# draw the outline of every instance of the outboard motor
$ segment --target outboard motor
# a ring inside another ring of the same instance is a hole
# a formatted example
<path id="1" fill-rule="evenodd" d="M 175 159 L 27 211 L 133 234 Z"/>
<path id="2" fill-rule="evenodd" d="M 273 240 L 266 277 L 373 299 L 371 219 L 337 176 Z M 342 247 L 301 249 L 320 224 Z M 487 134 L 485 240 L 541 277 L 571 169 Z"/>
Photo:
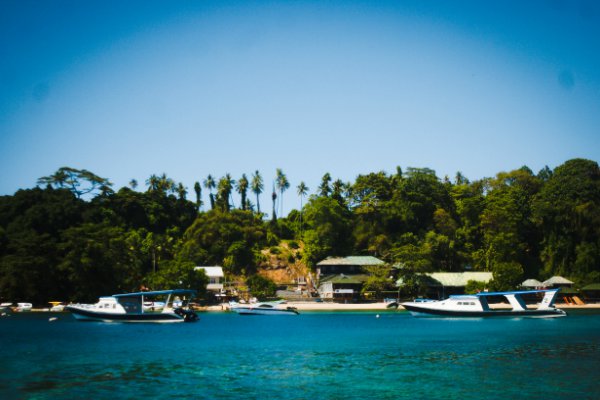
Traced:
<path id="1" fill-rule="evenodd" d="M 173 310 L 178 315 L 184 318 L 184 322 L 194 322 L 198 320 L 199 320 L 199 318 L 197 314 L 192 310 L 187 310 L 180 307 Z"/>
<path id="2" fill-rule="evenodd" d="M 194 322 L 198 320 L 199 320 L 199 318 L 197 314 L 192 310 L 184 310 L 184 322 Z"/>

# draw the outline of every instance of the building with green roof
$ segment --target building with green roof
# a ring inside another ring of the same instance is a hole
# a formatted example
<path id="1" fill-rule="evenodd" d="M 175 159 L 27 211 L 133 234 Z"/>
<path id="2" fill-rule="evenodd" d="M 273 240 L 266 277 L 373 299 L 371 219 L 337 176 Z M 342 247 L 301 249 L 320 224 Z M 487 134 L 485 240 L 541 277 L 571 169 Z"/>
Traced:
<path id="1" fill-rule="evenodd" d="M 359 299 L 362 287 L 369 277 L 365 274 L 354 274 L 352 275 L 338 274 L 336 275 L 328 275 L 321 278 L 318 289 L 319 296 L 323 299 L 330 299 L 338 301 L 355 301 Z"/>
<path id="2" fill-rule="evenodd" d="M 380 266 L 384 266 L 385 262 L 375 257 L 369 256 L 350 256 L 346 257 L 329 257 L 317 263 L 318 292 L 321 298 L 326 299 L 331 299 L 337 301 L 355 301 L 359 299 L 362 287 L 369 277 L 367 267 Z"/>

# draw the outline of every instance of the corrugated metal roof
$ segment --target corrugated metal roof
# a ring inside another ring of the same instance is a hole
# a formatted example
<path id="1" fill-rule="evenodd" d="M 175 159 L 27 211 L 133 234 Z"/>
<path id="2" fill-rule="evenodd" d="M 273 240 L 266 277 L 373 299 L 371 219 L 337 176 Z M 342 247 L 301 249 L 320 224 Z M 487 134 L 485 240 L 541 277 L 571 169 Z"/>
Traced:
<path id="1" fill-rule="evenodd" d="M 543 285 L 543 283 L 535 279 L 528 279 L 521 283 L 522 288 L 523 287 L 542 287 Z"/>
<path id="2" fill-rule="evenodd" d="M 331 257 L 321 261 L 316 265 L 349 265 L 364 266 L 381 265 L 385 264 L 385 262 L 375 257 L 369 256 L 350 256 L 346 257 Z"/>
<path id="3" fill-rule="evenodd" d="M 487 283 L 492 280 L 493 276 L 492 272 L 436 272 L 432 273 L 427 273 L 423 274 L 431 279 L 430 286 L 460 287 L 463 287 L 467 285 L 468 281 L 475 281 Z M 396 283 L 398 286 L 402 286 L 404 283 L 401 277 Z"/>
<path id="4" fill-rule="evenodd" d="M 202 269 L 204 270 L 207 277 L 224 277 L 224 275 L 222 267 L 218 266 L 198 266 L 193 269 L 198 270 Z"/>
<path id="5" fill-rule="evenodd" d="M 545 286 L 550 286 L 558 284 L 571 284 L 575 283 L 561 276 L 554 276 L 549 279 L 543 282 L 544 287 Z"/>
<path id="6" fill-rule="evenodd" d="M 426 274 L 438 282 L 443 286 L 456 287 L 461 287 L 465 286 L 470 281 L 477 281 L 486 283 L 492 280 L 493 276 L 492 272 L 460 272 L 456 273 L 448 272 L 435 272 Z"/>

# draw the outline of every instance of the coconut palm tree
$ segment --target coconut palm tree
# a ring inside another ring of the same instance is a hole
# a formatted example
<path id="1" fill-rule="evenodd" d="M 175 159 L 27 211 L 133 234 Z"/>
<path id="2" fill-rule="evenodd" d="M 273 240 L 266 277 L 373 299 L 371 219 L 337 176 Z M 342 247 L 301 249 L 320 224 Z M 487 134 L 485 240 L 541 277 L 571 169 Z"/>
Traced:
<path id="1" fill-rule="evenodd" d="M 137 188 L 138 184 L 137 180 L 135 179 L 131 179 L 131 181 L 129 183 L 130 187 L 134 190 Z"/>
<path id="2" fill-rule="evenodd" d="M 160 179 L 156 174 L 152 174 L 145 182 L 148 187 L 148 191 L 154 191 L 158 190 L 159 186 L 159 183 Z"/>
<path id="3" fill-rule="evenodd" d="M 215 203 L 214 196 L 212 192 L 213 189 L 216 188 L 216 184 L 214 179 L 211 174 L 209 174 L 203 183 L 204 187 L 208 189 L 209 191 L 209 195 L 211 206 L 211 210 L 215 208 Z"/>
<path id="4" fill-rule="evenodd" d="M 277 217 L 276 210 L 276 206 L 277 194 L 275 190 L 275 185 L 273 182 L 272 197 L 273 206 L 272 215 L 272 220 L 275 221 L 276 221 Z"/>
<path id="5" fill-rule="evenodd" d="M 343 199 L 343 195 L 346 189 L 349 185 L 346 185 L 342 180 L 338 179 L 332 183 L 331 190 L 332 190 L 331 197 L 336 200 L 341 204 L 343 204 L 344 200 Z"/>
<path id="6" fill-rule="evenodd" d="M 233 188 L 235 181 L 231 179 L 229 172 L 225 176 L 220 179 L 217 188 L 217 202 L 220 207 L 222 211 L 229 211 L 231 206 L 230 205 L 230 199 L 232 195 Z"/>
<path id="7" fill-rule="evenodd" d="M 323 177 L 322 176 L 322 180 L 321 184 L 318 189 L 319 191 L 319 195 L 323 197 L 328 197 L 331 192 L 331 189 L 329 185 L 332 179 L 329 173 L 325 173 Z"/>
<path id="8" fill-rule="evenodd" d="M 176 189 L 180 200 L 184 200 L 186 198 L 187 192 L 187 188 L 181 183 L 180 183 L 177 185 L 177 189 Z"/>
<path id="9" fill-rule="evenodd" d="M 236 188 L 241 197 L 241 206 L 242 210 L 246 210 L 247 202 L 246 203 L 247 192 L 249 184 L 248 180 L 245 174 L 243 174 L 241 178 L 237 181 Z"/>
<path id="10" fill-rule="evenodd" d="M 276 169 L 276 185 L 280 192 L 280 215 L 283 215 L 283 192 L 289 188 L 290 184 L 286 176 L 282 171 L 280 168 Z"/>
<path id="11" fill-rule="evenodd" d="M 251 188 L 252 192 L 256 194 L 256 200 L 257 212 L 260 213 L 260 209 L 259 196 L 262 192 L 264 188 L 263 181 L 263 180 L 258 170 L 256 170 L 252 177 L 251 186 Z"/>
<path id="12" fill-rule="evenodd" d="M 201 195 L 201 186 L 199 182 L 197 180 L 194 185 L 194 189 L 196 196 L 196 205 L 198 212 L 200 209 L 202 204 Z"/>
<path id="13" fill-rule="evenodd" d="M 302 180 L 299 185 L 297 187 L 297 193 L 300 197 L 301 201 L 300 214 L 300 226 L 301 224 L 300 232 L 300 236 L 302 236 L 303 226 L 303 199 L 307 194 L 309 190 L 309 189 Z"/>

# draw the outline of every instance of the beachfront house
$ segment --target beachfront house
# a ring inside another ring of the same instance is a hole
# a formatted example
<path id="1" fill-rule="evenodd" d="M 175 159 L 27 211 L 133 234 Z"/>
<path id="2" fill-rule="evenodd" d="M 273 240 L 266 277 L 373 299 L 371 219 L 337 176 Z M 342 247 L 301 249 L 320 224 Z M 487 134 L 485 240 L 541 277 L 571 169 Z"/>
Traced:
<path id="1" fill-rule="evenodd" d="M 316 268 L 316 273 L 318 281 L 318 290 L 319 296 L 323 299 L 346 302 L 359 300 L 362 287 L 368 278 L 368 267 L 385 265 L 385 262 L 372 256 L 349 256 L 347 257 L 330 257 L 317 263 Z"/>
<path id="2" fill-rule="evenodd" d="M 486 284 L 492 280 L 493 276 L 491 272 L 467 271 L 463 272 L 440 272 L 424 273 L 426 285 L 426 297 L 434 299 L 443 299 L 456 294 L 464 294 L 466 285 L 470 281 L 482 282 Z M 401 290 L 404 283 L 402 277 L 395 282 Z"/>
<path id="3" fill-rule="evenodd" d="M 203 270 L 207 276 L 209 280 L 207 287 L 207 291 L 212 292 L 216 295 L 222 295 L 224 292 L 224 274 L 222 266 L 196 266 L 193 270 Z"/>
<path id="4" fill-rule="evenodd" d="M 318 288 L 319 298 L 343 302 L 350 302 L 359 300 L 362 287 L 369 277 L 365 274 L 355 274 L 351 275 L 339 274 L 337 275 L 329 275 L 321 280 Z"/>

